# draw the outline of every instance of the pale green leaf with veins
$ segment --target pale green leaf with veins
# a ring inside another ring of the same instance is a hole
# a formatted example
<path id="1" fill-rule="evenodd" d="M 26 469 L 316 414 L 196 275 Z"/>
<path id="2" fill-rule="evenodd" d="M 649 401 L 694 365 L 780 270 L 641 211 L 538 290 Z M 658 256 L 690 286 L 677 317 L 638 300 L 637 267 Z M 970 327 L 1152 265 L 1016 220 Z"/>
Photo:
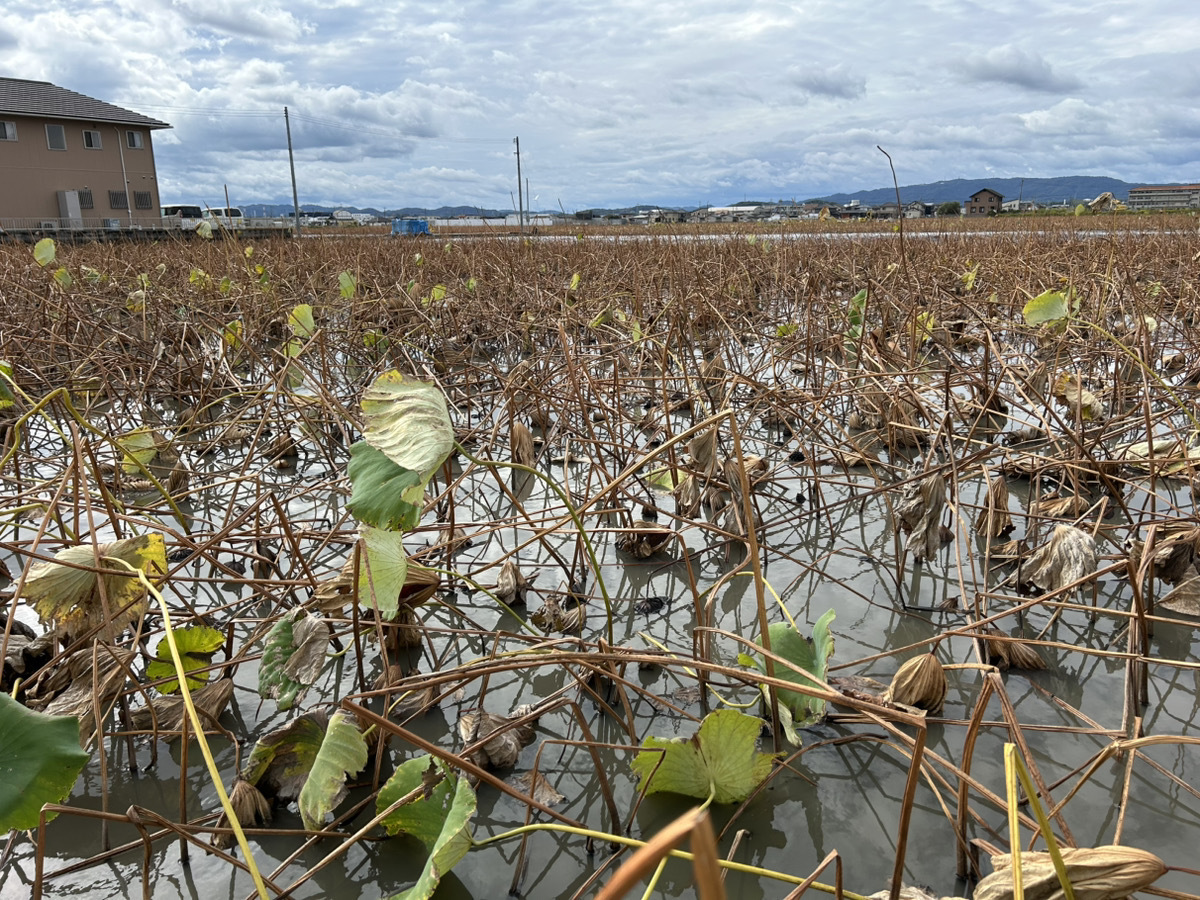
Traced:
<path id="1" fill-rule="evenodd" d="M 711 713 L 705 717 L 696 733 L 690 738 L 667 739 L 651 736 L 645 739 L 631 766 L 640 779 L 640 787 L 647 793 L 665 791 L 702 799 L 710 797 L 717 803 L 738 803 L 744 800 L 770 775 L 775 755 L 758 752 L 755 745 L 764 721 L 732 709 L 722 709 Z"/>
<path id="2" fill-rule="evenodd" d="M 360 604 L 370 608 L 373 599 L 385 621 L 395 618 L 399 607 L 399 596 L 406 580 L 408 559 L 403 543 L 403 533 L 364 525 L 359 528 L 361 538 L 360 561 L 358 576 L 358 595 Z"/>

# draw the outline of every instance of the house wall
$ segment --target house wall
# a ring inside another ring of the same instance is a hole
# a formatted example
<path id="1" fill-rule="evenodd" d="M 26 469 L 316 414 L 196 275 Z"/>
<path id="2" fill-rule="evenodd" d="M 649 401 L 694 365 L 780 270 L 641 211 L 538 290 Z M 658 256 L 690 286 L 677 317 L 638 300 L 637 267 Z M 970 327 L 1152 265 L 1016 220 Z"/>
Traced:
<path id="1" fill-rule="evenodd" d="M 1000 212 L 1002 197 L 991 190 L 986 189 L 978 192 L 966 201 L 963 208 L 964 216 L 984 216 Z"/>
<path id="2" fill-rule="evenodd" d="M 60 214 L 57 192 L 61 190 L 91 190 L 94 208 L 81 210 L 83 220 L 119 219 L 128 224 L 131 212 L 134 222 L 156 225 L 161 223 L 151 131 L 145 127 L 85 121 L 22 116 L 0 113 L 0 121 L 15 123 L 17 140 L 0 140 L 0 219 L 58 219 Z M 67 150 L 49 150 L 46 124 L 63 125 Z M 129 210 L 111 204 L 109 192 L 122 192 L 122 152 L 128 185 Z M 101 137 L 99 150 L 84 147 L 84 130 L 98 131 Z M 126 131 L 134 131 L 142 135 L 142 149 L 127 147 Z M 137 209 L 135 192 L 149 193 L 148 208 Z"/>
<path id="3" fill-rule="evenodd" d="M 1200 206 L 1200 185 L 1187 185 L 1183 186 L 1157 187 L 1130 190 L 1128 197 L 1127 204 L 1130 209 L 1150 209 L 1193 208 Z"/>

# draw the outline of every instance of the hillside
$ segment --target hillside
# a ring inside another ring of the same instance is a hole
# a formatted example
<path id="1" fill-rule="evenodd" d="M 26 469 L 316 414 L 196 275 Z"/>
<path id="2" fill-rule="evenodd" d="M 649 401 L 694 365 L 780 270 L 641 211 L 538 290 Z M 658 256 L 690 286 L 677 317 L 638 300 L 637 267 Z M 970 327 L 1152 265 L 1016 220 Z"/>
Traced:
<path id="1" fill-rule="evenodd" d="M 1126 199 L 1131 188 L 1138 187 L 1141 183 L 1128 183 L 1114 178 L 1099 176 L 1066 176 L 1050 178 L 990 178 L 946 180 L 928 184 L 900 186 L 901 202 L 920 201 L 930 203 L 965 202 L 970 195 L 983 188 L 989 188 L 998 192 L 1007 200 L 1024 199 L 1046 204 L 1073 203 L 1093 198 L 1109 190 L 1119 199 Z M 891 186 L 852 193 L 839 193 L 813 199 L 843 205 L 857 199 L 862 205 L 875 205 L 895 200 L 895 189 Z"/>

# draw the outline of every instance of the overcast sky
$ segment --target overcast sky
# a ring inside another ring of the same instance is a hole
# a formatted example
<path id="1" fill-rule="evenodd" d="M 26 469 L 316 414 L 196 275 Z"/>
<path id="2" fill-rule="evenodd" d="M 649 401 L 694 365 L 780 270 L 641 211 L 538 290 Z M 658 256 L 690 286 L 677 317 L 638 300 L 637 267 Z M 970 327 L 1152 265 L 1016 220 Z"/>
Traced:
<path id="1" fill-rule="evenodd" d="M 881 146 L 893 156 L 901 185 L 971 177 L 1107 175 L 1138 183 L 1200 180 L 1200 17 L 1186 0 L 1022 2 L 1018 0 L 805 0 L 795 3 L 718 0 L 608 0 L 541 2 L 406 0 L 6 0 L 0 8 L 0 75 L 48 81 L 171 123 L 154 138 L 163 202 L 219 203 L 225 183 L 235 204 L 291 200 L 282 107 L 290 108 L 300 202 L 379 207 L 462 205 L 507 208 L 516 189 L 515 135 L 534 209 L 608 207 L 642 203 L 691 206 L 755 199 L 804 198 L 891 184 Z"/>

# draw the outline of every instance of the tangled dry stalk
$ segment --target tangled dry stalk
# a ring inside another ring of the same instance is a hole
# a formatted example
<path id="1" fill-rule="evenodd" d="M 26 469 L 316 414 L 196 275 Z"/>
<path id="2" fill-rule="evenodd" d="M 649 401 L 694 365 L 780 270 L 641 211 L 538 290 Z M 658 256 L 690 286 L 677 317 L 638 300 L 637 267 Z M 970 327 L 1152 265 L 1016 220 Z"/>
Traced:
<path id="1" fill-rule="evenodd" d="M 54 895 L 56 881 L 143 850 L 142 891 L 169 890 L 154 871 L 169 854 L 219 853 L 238 892 L 250 890 L 243 859 L 208 842 L 228 833 L 203 777 L 178 779 L 179 804 L 109 809 L 115 759 L 151 775 L 170 736 L 181 772 L 192 768 L 181 707 L 164 703 L 146 669 L 163 624 L 151 610 L 114 635 L 94 628 L 44 639 L 24 593 L 31 568 L 63 549 L 153 532 L 165 537 L 168 566 L 158 579 L 176 628 L 202 623 L 226 635 L 210 664 L 206 717 L 230 785 L 256 740 L 289 718 L 253 692 L 265 634 L 295 609 L 322 615 L 333 636 L 319 645 L 305 708 L 333 705 L 374 735 L 370 760 L 332 821 L 315 830 L 281 809 L 273 829 L 243 788 L 251 841 L 291 840 L 288 858 L 262 876 L 268 893 L 311 892 L 344 853 L 378 854 L 370 805 L 394 764 L 423 751 L 524 810 L 514 821 L 643 837 L 674 816 L 637 794 L 627 762 L 647 734 L 693 725 L 722 703 L 753 704 L 763 685 L 772 750 L 793 750 L 746 802 L 715 817 L 717 847 L 731 864 L 778 844 L 739 830 L 771 791 L 798 790 L 804 776 L 853 780 L 886 825 L 835 852 L 870 874 L 939 884 L 981 875 L 979 849 L 1006 842 L 996 740 L 1016 742 L 1065 846 L 1140 842 L 1130 828 L 1139 789 L 1195 799 L 1195 620 L 1200 604 L 1194 501 L 1200 347 L 1194 219 L 1156 218 L 1050 220 L 909 234 L 902 255 L 891 236 L 827 230 L 487 238 L 297 240 L 245 247 L 233 242 L 58 248 L 70 285 L 35 264 L 26 246 L 0 245 L 1 357 L 11 364 L 15 403 L 3 411 L 3 551 L 15 578 L 7 590 L 4 689 L 35 703 L 78 689 L 61 707 L 99 722 L 86 786 L 32 842 L 13 834 L 4 879 Z M 357 531 L 345 508 L 347 450 L 362 430 L 358 399 L 374 377 L 391 367 L 437 385 L 449 401 L 460 450 L 434 479 L 406 552 L 428 572 L 391 623 L 356 601 Z M 526 896 L 586 896 L 628 857 L 615 843 L 530 870 L 537 841 L 583 841 L 525 834 L 505 876 Z M 789 659 L 753 643 L 785 616 L 809 624 L 832 606 L 837 649 L 826 678 L 790 678 Z M 732 878 L 803 882 L 835 856 L 800 830 Z M 790 749 L 778 718 L 784 689 L 830 703 L 828 717 Z M 1048 289 L 1078 305 L 1067 324 L 1026 326 L 1023 306 Z M 920 656 L 937 703 L 876 683 Z M 53 834 L 99 818 L 104 846 L 53 850 Z M 154 463 L 130 470 L 122 443 L 139 428 L 153 433 Z M 458 710 L 460 737 L 421 722 L 437 708 Z M 693 831 L 697 816 L 658 841 L 656 861 Z M 719 896 L 715 854 L 705 850 L 704 896 Z M 816 793 L 781 815 L 811 826 Z M 762 652 L 763 672 L 737 665 L 738 652 Z M 294 326 L 299 304 L 310 304 L 314 329 Z M 1192 883 L 1176 872 L 1160 881 L 1181 895 Z M 413 877 L 383 869 L 386 892 Z M 877 792 L 866 764 L 894 776 Z M 1097 827 L 1097 801 L 1117 809 Z M 1033 842 L 1037 823 L 1015 810 Z"/>

